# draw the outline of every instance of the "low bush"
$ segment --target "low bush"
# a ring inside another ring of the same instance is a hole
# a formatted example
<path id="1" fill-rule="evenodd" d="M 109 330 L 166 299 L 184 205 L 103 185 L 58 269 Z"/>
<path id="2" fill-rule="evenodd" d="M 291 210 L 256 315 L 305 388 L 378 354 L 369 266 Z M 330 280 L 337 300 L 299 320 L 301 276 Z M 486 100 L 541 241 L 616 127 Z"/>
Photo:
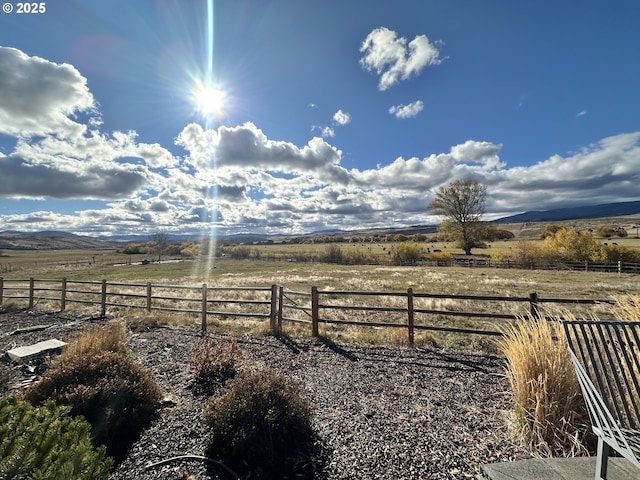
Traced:
<path id="1" fill-rule="evenodd" d="M 215 339 L 209 336 L 202 336 L 195 345 L 193 349 L 189 360 L 190 372 L 198 388 L 207 393 L 211 393 L 228 380 L 236 375 L 242 360 L 243 355 L 235 340 L 225 340 Z"/>
<path id="2" fill-rule="evenodd" d="M 428 258 L 433 261 L 444 262 L 450 262 L 453 260 L 453 256 L 451 253 L 447 252 L 434 252 L 429 254 Z"/>
<path id="3" fill-rule="evenodd" d="M 344 254 L 342 248 L 338 245 L 333 244 L 329 244 L 319 256 L 320 261 L 331 263 L 342 264 L 344 261 Z"/>
<path id="4" fill-rule="evenodd" d="M 604 261 L 612 263 L 620 261 L 630 263 L 640 263 L 640 251 L 636 249 L 622 246 L 614 245 L 607 245 L 609 246 L 604 246 L 603 251 Z"/>
<path id="5" fill-rule="evenodd" d="M 517 420 L 517 432 L 533 451 L 544 456 L 572 456 L 586 452 L 589 439 L 589 422 L 579 385 L 569 353 L 563 330 L 546 319 L 523 319 L 513 326 L 506 329 L 504 338 L 499 341 L 498 347 L 507 359 L 507 377 L 510 383 Z"/>
<path id="6" fill-rule="evenodd" d="M 346 265 L 369 265 L 378 263 L 378 262 L 374 255 L 369 251 L 364 251 L 357 249 L 359 250 L 345 250 L 343 256 L 342 263 Z"/>
<path id="7" fill-rule="evenodd" d="M 396 245 L 393 249 L 393 253 L 394 261 L 399 264 L 411 264 L 413 265 L 424 256 L 424 249 L 422 245 L 416 242 L 410 242 L 402 242 Z"/>
<path id="8" fill-rule="evenodd" d="M 1 304 L 0 305 L 0 313 L 9 313 L 18 311 L 22 308 L 14 301 L 6 301 Z"/>
<path id="9" fill-rule="evenodd" d="M 16 479 L 81 480 L 107 479 L 112 462 L 110 458 L 105 457 L 105 447 L 94 449 L 91 444 L 89 433 L 90 426 L 83 418 L 67 416 L 68 409 L 56 406 L 50 402 L 39 408 L 34 408 L 28 403 L 12 397 L 0 398 L 0 480 Z"/>
<path id="10" fill-rule="evenodd" d="M 243 245 L 236 245 L 224 250 L 227 254 L 232 258 L 237 259 L 248 259 L 251 255 L 252 251 L 250 247 Z"/>
<path id="11" fill-rule="evenodd" d="M 290 476 L 303 477 L 313 470 L 314 462 L 310 461 L 315 438 L 311 423 L 312 411 L 310 403 L 306 400 L 300 387 L 289 379 L 269 371 L 262 371 L 257 373 L 240 375 L 230 381 L 224 394 L 218 397 L 212 397 L 205 406 L 204 421 L 207 434 L 207 456 L 221 461 L 246 478 L 286 478 Z"/>
<path id="12" fill-rule="evenodd" d="M 41 405 L 50 399 L 57 404 L 70 407 L 70 415 L 83 415 L 91 425 L 91 435 L 94 445 L 104 444 L 107 448 L 107 453 L 119 460 L 123 458 L 129 446 L 138 436 L 154 415 L 162 397 L 159 387 L 149 372 L 145 370 L 133 359 L 119 353 L 109 352 L 90 352 L 83 355 L 72 356 L 63 362 L 57 362 L 48 370 L 38 382 L 29 387 L 25 393 L 25 399 L 34 405 Z"/>

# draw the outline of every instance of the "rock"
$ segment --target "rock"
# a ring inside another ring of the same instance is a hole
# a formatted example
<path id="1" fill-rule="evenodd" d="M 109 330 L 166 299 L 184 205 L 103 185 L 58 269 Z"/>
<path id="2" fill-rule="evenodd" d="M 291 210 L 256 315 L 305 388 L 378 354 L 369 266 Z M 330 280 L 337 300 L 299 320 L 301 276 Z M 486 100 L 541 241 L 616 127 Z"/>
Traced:
<path id="1" fill-rule="evenodd" d="M 6 354 L 13 362 L 20 363 L 26 363 L 34 359 L 54 354 L 58 354 L 66 344 L 65 342 L 55 339 L 49 339 L 51 340 L 42 341 L 35 344 L 16 348 L 7 351 Z"/>

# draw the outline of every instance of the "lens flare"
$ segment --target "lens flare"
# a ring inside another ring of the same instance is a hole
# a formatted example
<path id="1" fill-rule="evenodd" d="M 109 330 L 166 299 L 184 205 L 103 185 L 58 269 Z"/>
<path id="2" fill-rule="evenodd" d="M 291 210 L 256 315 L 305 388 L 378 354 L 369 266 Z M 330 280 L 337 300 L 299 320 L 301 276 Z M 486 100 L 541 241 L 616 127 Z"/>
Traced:
<path id="1" fill-rule="evenodd" d="M 217 114 L 219 119 L 224 112 L 223 107 L 226 96 L 223 89 L 214 85 L 213 57 L 214 47 L 214 0 L 207 0 L 207 45 L 206 72 L 204 83 L 196 81 L 195 90 L 198 107 L 205 118 L 205 129 L 212 128 L 212 121 Z M 211 206 L 211 215 L 208 239 L 206 243 L 206 269 L 205 280 L 208 281 L 212 270 L 215 266 L 215 258 L 217 247 L 217 233 L 216 226 L 218 214 L 218 193 L 216 173 L 215 174 L 207 196 Z M 211 166 L 214 172 L 217 172 L 217 163 L 214 151 L 211 160 Z"/>
<path id="2" fill-rule="evenodd" d="M 196 85 L 191 94 L 194 106 L 201 116 L 207 119 L 211 117 L 219 119 L 225 117 L 225 103 L 227 98 L 227 94 L 221 86 L 213 84 L 208 85 L 196 80 Z"/>

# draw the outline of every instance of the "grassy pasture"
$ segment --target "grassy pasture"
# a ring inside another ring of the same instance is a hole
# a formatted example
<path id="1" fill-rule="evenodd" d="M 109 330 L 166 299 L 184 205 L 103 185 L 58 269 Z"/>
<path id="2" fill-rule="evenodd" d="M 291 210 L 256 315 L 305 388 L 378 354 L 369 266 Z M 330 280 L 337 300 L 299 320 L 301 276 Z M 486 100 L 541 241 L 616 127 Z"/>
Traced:
<path id="1" fill-rule="evenodd" d="M 337 245 L 347 254 L 351 251 L 370 254 L 381 263 L 386 263 L 390 261 L 393 249 L 398 244 L 394 242 L 377 242 L 340 243 L 332 244 L 321 243 L 254 245 L 249 246 L 253 256 L 260 258 L 293 259 L 306 256 L 311 257 L 321 255 L 329 245 Z M 511 240 L 498 240 L 488 243 L 486 248 L 474 248 L 471 252 L 475 255 L 490 256 L 496 253 L 509 253 L 518 241 L 523 240 L 540 244 L 544 241 L 536 236 L 529 237 L 521 236 Z M 426 253 L 437 251 L 447 252 L 453 255 L 463 255 L 464 251 L 456 247 L 455 242 L 426 242 L 420 242 Z M 631 235 L 624 238 L 595 238 L 601 243 L 610 245 L 615 244 L 623 247 L 640 249 L 640 238 Z"/>
<path id="2" fill-rule="evenodd" d="M 0 273 L 6 279 L 60 279 L 97 281 L 104 279 L 112 282 L 199 286 L 203 284 L 219 287 L 240 287 L 282 285 L 288 290 L 309 292 L 312 285 L 324 290 L 405 292 L 409 287 L 417 293 L 526 297 L 532 292 L 537 292 L 540 298 L 586 298 L 609 299 L 622 294 L 639 293 L 638 276 L 626 274 L 570 271 L 543 271 L 479 268 L 373 265 L 350 266 L 296 261 L 219 258 L 212 264 L 205 261 L 188 261 L 143 265 L 137 264 L 144 256 L 134 257 L 117 254 L 112 251 L 34 251 L 30 252 L 9 252 L 10 256 L 0 257 L 0 266 L 8 261 L 25 268 Z M 416 308 L 526 314 L 528 304 L 507 302 L 481 302 L 441 299 L 416 299 Z M 350 327 L 321 325 L 321 333 L 337 340 L 378 341 L 400 343 L 407 337 L 404 329 L 366 327 L 355 329 Z M 488 337 L 438 333 L 431 336 L 421 333 L 417 335 L 417 342 L 427 342 L 434 337 L 438 344 L 492 349 L 493 340 Z M 436 325 L 495 330 L 500 321 L 463 318 L 440 315 L 426 315 L 417 320 Z M 357 312 L 333 312 L 342 319 L 404 323 L 406 314 L 391 312 Z M 342 298 L 347 304 L 375 306 L 404 306 L 407 299 L 388 297 Z M 239 324 L 237 319 L 211 318 L 211 328 L 239 331 L 243 329 L 264 330 L 264 325 L 249 321 Z M 611 317 L 608 305 L 597 305 L 593 307 L 571 306 L 571 311 L 578 315 L 596 314 L 602 318 Z M 111 312 L 128 317 L 145 315 L 141 312 L 119 308 Z M 294 245 L 288 251 L 304 252 L 306 248 L 326 248 L 326 245 Z M 289 334 L 302 332 L 308 336 L 310 328 L 304 327 L 286 327 Z M 72 304 L 72 309 L 89 308 L 95 313 L 96 308 Z M 344 248 L 367 248 L 360 245 L 344 244 Z M 283 248 L 280 244 L 265 248 Z M 162 313 L 175 319 L 176 315 Z M 382 249 L 378 244 L 372 247 Z"/>
<path id="3" fill-rule="evenodd" d="M 299 261 L 273 260 L 218 258 L 211 263 L 205 260 L 188 260 L 164 263 L 138 264 L 146 255 L 123 255 L 111 250 L 76 250 L 44 251 L 6 251 L 0 258 L 0 276 L 11 279 L 35 277 L 41 279 L 98 280 L 165 283 L 198 285 L 205 281 L 212 285 L 235 286 L 267 286 L 271 284 L 285 285 L 288 289 L 306 290 L 314 285 L 322 289 L 402 291 L 410 287 L 419 292 L 483 295 L 498 295 L 525 296 L 534 291 L 545 297 L 606 297 L 610 295 L 638 291 L 638 276 L 611 273 L 480 268 L 376 265 L 340 265 Z M 256 248 L 303 252 L 326 248 L 326 245 L 270 245 Z M 343 248 L 367 248 L 357 244 L 352 247 L 346 243 Z M 373 244 L 370 248 L 383 250 L 379 244 Z M 633 242 L 640 242 L 636 239 L 618 239 Z"/>

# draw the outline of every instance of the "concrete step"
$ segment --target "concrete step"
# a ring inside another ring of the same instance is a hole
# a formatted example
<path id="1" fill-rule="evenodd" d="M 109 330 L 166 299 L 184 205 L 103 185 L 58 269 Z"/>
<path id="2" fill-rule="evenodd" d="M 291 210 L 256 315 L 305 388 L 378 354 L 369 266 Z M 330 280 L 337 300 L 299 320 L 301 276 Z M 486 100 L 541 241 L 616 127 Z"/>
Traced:
<path id="1" fill-rule="evenodd" d="M 489 480 L 591 480 L 595 479 L 596 457 L 577 457 L 575 458 L 538 458 L 481 465 L 481 471 L 484 479 Z M 617 457 L 609 457 L 607 480 L 628 480 L 640 478 L 640 470 L 625 458 Z"/>
<path id="2" fill-rule="evenodd" d="M 6 354 L 11 360 L 17 363 L 27 363 L 34 359 L 49 355 L 60 353 L 61 349 L 67 344 L 65 342 L 55 339 L 49 339 L 51 340 L 42 341 L 31 345 L 15 348 L 7 351 Z"/>

